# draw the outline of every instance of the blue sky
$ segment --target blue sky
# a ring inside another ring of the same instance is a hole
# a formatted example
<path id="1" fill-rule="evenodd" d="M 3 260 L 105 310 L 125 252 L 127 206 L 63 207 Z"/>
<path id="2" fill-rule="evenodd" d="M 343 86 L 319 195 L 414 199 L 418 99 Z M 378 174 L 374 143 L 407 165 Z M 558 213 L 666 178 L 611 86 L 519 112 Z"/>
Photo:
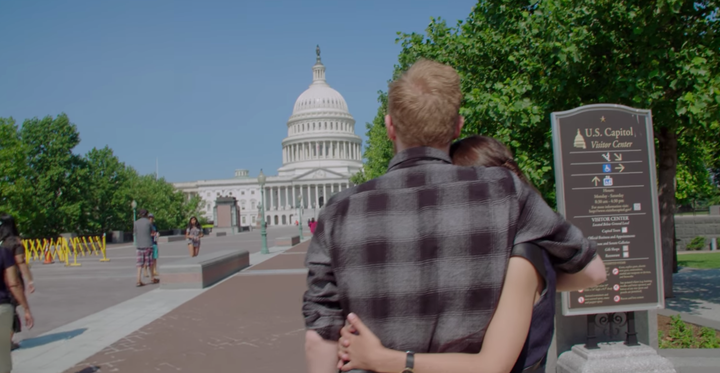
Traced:
<path id="1" fill-rule="evenodd" d="M 343 95 L 356 122 L 356 133 L 365 138 L 365 123 L 372 121 L 377 109 L 377 90 L 385 90 L 401 47 L 395 43 L 396 32 L 423 32 L 432 16 L 441 16 L 452 24 L 468 16 L 476 0 L 423 1 L 419 0 L 361 1 L 83 1 L 0 1 L 0 117 L 14 117 L 20 124 L 24 119 L 66 113 L 79 129 L 82 141 L 75 152 L 83 154 L 94 147 L 110 146 L 121 160 L 143 173 L 154 173 L 157 157 L 161 176 L 172 182 L 232 177 L 236 168 L 247 168 L 255 176 L 262 167 L 266 174 L 274 174 L 282 162 L 281 140 L 288 134 L 286 125 L 296 98 L 311 84 L 316 44 L 320 44 L 329 84 Z"/>

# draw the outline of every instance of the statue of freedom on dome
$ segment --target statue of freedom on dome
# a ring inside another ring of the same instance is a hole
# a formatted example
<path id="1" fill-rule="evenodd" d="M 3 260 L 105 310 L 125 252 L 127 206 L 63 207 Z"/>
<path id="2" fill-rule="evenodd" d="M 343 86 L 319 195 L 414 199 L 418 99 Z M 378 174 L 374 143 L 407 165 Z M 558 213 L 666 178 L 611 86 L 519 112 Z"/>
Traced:
<path id="1" fill-rule="evenodd" d="M 320 49 L 319 45 L 316 45 L 316 49 L 317 61 L 320 62 Z"/>

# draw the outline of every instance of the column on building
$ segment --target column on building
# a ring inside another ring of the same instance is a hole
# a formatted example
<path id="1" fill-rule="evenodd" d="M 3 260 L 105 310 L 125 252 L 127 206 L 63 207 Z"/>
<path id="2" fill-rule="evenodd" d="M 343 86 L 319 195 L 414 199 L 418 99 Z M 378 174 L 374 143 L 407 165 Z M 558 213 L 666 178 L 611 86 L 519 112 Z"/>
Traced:
<path id="1" fill-rule="evenodd" d="M 327 203 L 329 198 L 328 197 L 326 191 L 326 185 L 327 184 L 323 183 L 323 205 L 324 207 Z"/>
<path id="2" fill-rule="evenodd" d="M 299 193 L 299 197 L 301 200 L 301 205 L 303 209 L 306 208 L 306 203 L 307 199 L 304 194 L 304 190 L 303 185 L 299 185 L 298 188 Z"/>
<path id="3" fill-rule="evenodd" d="M 287 184 L 284 188 L 285 193 L 285 201 L 284 208 L 288 208 L 290 204 L 289 203 L 289 190 Z"/>
<path id="4" fill-rule="evenodd" d="M 318 208 L 319 206 L 319 194 L 318 192 L 319 188 L 317 184 L 314 185 L 315 189 L 315 207 Z"/>
<path id="5" fill-rule="evenodd" d="M 274 204 L 275 206 L 274 199 L 275 201 L 274 192 L 274 187 L 270 187 L 269 190 L 270 188 L 270 210 L 274 210 Z"/>
<path id="6" fill-rule="evenodd" d="M 304 208 L 308 209 L 311 202 L 310 199 L 310 191 L 309 186 L 304 185 L 301 187 L 306 187 L 308 188 L 303 188 L 303 204 Z M 305 193 L 305 189 L 307 189 L 307 193 Z"/>

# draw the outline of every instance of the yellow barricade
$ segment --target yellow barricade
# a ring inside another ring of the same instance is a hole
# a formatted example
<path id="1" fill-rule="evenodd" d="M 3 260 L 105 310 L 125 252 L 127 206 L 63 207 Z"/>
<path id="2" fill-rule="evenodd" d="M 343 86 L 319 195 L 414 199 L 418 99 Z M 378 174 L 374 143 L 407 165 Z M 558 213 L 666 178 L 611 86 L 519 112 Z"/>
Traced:
<path id="1" fill-rule="evenodd" d="M 56 260 L 61 261 L 67 261 L 67 252 L 64 245 L 64 239 L 63 237 L 55 239 L 30 239 L 22 240 L 24 248 L 25 248 L 26 262 L 34 261 L 42 261 L 47 264 L 52 263 Z"/>
<path id="2" fill-rule="evenodd" d="M 23 244 L 25 248 L 26 261 L 41 260 L 45 264 L 54 263 L 55 258 L 59 261 L 64 262 L 66 266 L 79 266 L 82 264 L 77 262 L 78 255 L 83 256 L 89 255 L 102 256 L 101 262 L 111 261 L 106 257 L 106 238 L 104 234 L 102 236 L 82 237 L 76 237 L 69 240 L 63 237 L 55 239 L 33 239 L 23 240 Z M 72 255 L 72 263 L 69 261 Z"/>
<path id="3" fill-rule="evenodd" d="M 66 266 L 80 266 L 81 264 L 77 262 L 78 255 L 82 256 L 91 255 L 99 256 L 102 255 L 101 262 L 111 261 L 106 257 L 106 237 L 104 233 L 102 236 L 84 237 L 74 237 L 68 245 L 67 239 L 64 245 L 66 248 L 68 255 L 72 255 L 73 259 L 73 263 L 66 262 Z"/>

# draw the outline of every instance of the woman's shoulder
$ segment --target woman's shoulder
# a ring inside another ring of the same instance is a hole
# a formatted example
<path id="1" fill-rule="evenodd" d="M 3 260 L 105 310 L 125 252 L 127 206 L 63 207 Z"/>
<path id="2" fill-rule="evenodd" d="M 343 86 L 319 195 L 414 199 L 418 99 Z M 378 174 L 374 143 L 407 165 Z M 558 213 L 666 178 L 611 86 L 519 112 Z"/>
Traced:
<path id="1" fill-rule="evenodd" d="M 14 248 L 17 246 L 22 246 L 22 240 L 20 237 L 16 236 L 11 236 L 13 237 L 9 237 L 2 241 L 2 245 L 1 246 L 5 248 Z"/>

